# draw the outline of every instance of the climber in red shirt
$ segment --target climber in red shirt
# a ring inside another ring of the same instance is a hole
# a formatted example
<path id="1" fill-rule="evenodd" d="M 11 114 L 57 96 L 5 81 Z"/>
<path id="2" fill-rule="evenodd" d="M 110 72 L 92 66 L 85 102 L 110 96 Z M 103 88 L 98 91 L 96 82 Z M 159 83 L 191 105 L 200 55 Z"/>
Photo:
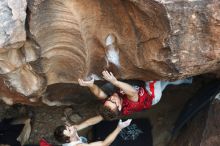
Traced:
<path id="1" fill-rule="evenodd" d="M 192 83 L 192 79 L 178 80 L 174 82 L 158 81 L 154 81 L 146 82 L 146 86 L 144 87 L 134 87 L 124 82 L 117 80 L 114 75 L 110 72 L 106 71 L 103 71 L 102 74 L 104 79 L 108 81 L 120 89 L 119 91 L 114 93 L 110 96 L 108 97 L 106 93 L 96 85 L 94 83 L 94 79 L 93 79 L 89 81 L 85 81 L 81 79 L 78 79 L 79 84 L 82 86 L 87 86 L 95 96 L 96 96 L 102 101 L 104 106 L 101 107 L 100 112 L 100 118 L 109 119 L 115 118 L 116 117 L 121 114 L 122 115 L 129 115 L 135 112 L 137 112 L 141 111 L 145 109 L 150 109 L 152 105 L 158 103 L 162 95 L 162 91 L 164 90 L 167 85 L 171 84 Z"/>

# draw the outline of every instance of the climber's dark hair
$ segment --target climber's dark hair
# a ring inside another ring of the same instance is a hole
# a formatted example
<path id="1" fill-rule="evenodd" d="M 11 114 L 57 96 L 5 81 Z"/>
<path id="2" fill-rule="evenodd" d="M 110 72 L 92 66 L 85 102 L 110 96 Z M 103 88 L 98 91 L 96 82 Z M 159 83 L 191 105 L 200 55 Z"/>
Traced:
<path id="1" fill-rule="evenodd" d="M 99 112 L 102 117 L 106 120 L 111 120 L 117 118 L 120 114 L 120 112 L 117 107 L 113 110 L 108 107 L 107 107 L 103 105 L 101 105 L 99 109 Z"/>

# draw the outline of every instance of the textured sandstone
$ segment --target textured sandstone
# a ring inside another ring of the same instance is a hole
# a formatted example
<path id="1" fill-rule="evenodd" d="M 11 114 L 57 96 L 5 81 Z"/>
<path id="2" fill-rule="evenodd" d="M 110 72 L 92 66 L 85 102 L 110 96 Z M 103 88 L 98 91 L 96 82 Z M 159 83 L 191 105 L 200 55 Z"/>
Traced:
<path id="1" fill-rule="evenodd" d="M 1 50 L 0 57 L 0 74 L 4 76 L 8 86 L 14 91 L 27 97 L 33 97 L 40 98 L 43 94 L 46 99 L 45 91 L 47 87 L 54 84 L 67 83 L 77 83 L 78 78 L 90 79 L 92 76 L 100 81 L 102 70 L 107 69 L 113 72 L 117 78 L 126 79 L 155 80 L 173 80 L 190 76 L 211 72 L 218 73 L 220 66 L 220 26 L 220 2 L 217 0 L 212 0 L 208 1 L 204 0 L 131 0 L 122 1 L 118 0 L 109 0 L 107 1 L 95 0 L 90 1 L 86 0 L 36 0 L 28 1 L 28 6 L 26 23 L 26 27 L 24 27 L 26 15 L 26 1 L 22 0 L 16 1 L 8 0 L 0 1 L 1 12 L 0 39 L 0 46 Z M 28 36 L 26 41 L 26 32 Z"/>
<path id="2" fill-rule="evenodd" d="M 9 48 L 7 49 L 13 48 L 17 48 L 23 45 L 23 44 L 26 39 L 25 23 L 26 17 L 26 8 L 27 4 L 26 0 L 1 0 L 0 3 L 0 46 L 0 50 L 1 52 L 5 50 L 2 48 Z"/>
<path id="3" fill-rule="evenodd" d="M 106 0 L 0 0 L 0 99 L 9 104 L 19 103 L 35 105 L 40 105 L 41 101 L 49 105 L 74 105 L 75 107 L 86 108 L 91 112 L 95 113 L 95 105 L 91 104 L 88 108 L 85 104 L 95 99 L 86 88 L 80 87 L 77 83 L 77 78 L 90 79 L 94 76 L 96 80 L 102 79 L 101 74 L 102 70 L 106 69 L 113 72 L 117 78 L 124 79 L 157 80 L 173 80 L 206 73 L 211 72 L 220 75 L 220 0 L 214 0 Z M 184 135 L 184 134 L 175 141 L 174 145 L 195 145 L 208 146 L 219 145 L 219 100 L 210 106 L 209 112 L 204 111 L 193 122 Z"/>
<path id="4" fill-rule="evenodd" d="M 220 66 L 220 44 L 219 40 L 220 36 L 220 1 L 216 0 L 211 0 L 207 1 L 203 0 L 167 0 L 156 0 L 163 3 L 166 8 L 170 23 L 171 27 L 170 37 L 168 43 L 172 53 L 171 54 L 170 59 L 174 66 L 178 72 L 178 77 L 181 73 L 183 76 L 188 75 L 195 75 L 200 74 L 214 70 Z"/>

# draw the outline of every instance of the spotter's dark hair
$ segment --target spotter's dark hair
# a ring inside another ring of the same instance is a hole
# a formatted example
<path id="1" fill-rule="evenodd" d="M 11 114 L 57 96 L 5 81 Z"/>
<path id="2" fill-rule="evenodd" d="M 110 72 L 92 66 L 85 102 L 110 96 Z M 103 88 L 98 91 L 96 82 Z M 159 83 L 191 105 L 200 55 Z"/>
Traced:
<path id="1" fill-rule="evenodd" d="M 70 141 L 70 137 L 69 137 L 65 135 L 64 135 L 63 131 L 66 130 L 66 126 L 62 125 L 57 127 L 56 128 L 54 131 L 54 138 L 59 142 L 63 144 L 64 143 L 69 143 Z"/>

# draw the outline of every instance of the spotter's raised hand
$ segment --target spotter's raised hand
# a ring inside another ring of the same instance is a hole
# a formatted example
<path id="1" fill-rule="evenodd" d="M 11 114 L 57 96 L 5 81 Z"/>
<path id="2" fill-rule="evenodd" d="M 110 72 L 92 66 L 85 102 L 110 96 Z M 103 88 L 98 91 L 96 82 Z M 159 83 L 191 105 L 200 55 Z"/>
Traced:
<path id="1" fill-rule="evenodd" d="M 132 120 L 133 119 L 129 119 L 123 122 L 122 121 L 122 120 L 119 121 L 118 126 L 122 129 L 130 125 L 130 124 Z"/>

